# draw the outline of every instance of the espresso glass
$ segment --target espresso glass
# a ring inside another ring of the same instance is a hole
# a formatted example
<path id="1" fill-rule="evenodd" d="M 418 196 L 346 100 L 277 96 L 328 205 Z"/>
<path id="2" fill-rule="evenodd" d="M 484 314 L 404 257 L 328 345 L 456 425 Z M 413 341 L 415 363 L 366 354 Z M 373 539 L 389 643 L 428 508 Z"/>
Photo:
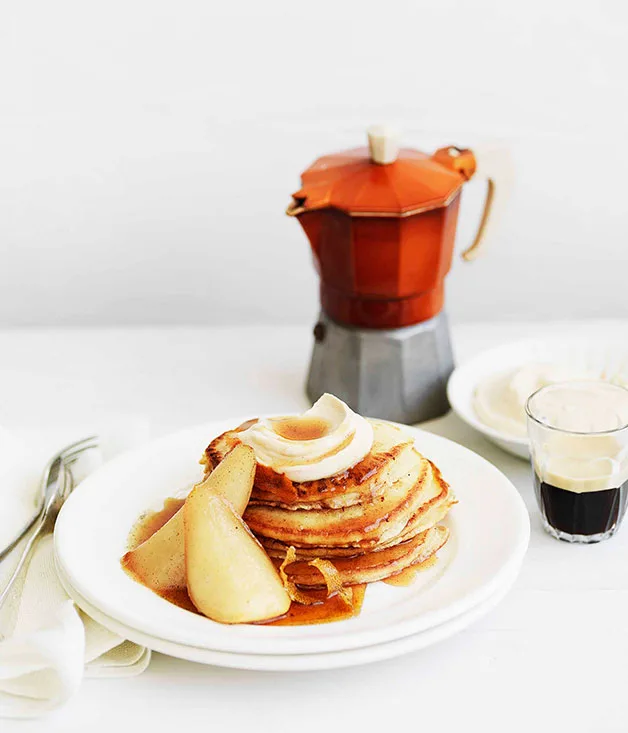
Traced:
<path id="1" fill-rule="evenodd" d="M 575 543 L 594 543 L 610 538 L 618 529 L 625 513 L 628 494 L 628 388 L 600 381 L 554 383 L 542 388 L 529 397 L 526 408 L 535 491 L 545 528 L 554 538 Z"/>

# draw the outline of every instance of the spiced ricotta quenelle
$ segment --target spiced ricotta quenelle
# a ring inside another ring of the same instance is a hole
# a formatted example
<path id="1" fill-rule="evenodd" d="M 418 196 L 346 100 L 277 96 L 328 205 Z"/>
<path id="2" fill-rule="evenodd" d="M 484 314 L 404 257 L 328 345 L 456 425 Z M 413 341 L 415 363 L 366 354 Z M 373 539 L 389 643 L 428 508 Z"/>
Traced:
<path id="1" fill-rule="evenodd" d="M 609 538 L 616 532 L 624 516 L 628 500 L 628 390 L 620 386 L 598 381 L 583 381 L 551 385 L 543 388 L 530 397 L 527 404 L 528 425 L 536 494 L 546 529 L 556 538 L 572 542 L 592 543 Z"/>
<path id="2" fill-rule="evenodd" d="M 169 503 L 163 522 L 150 515 L 150 532 L 134 533 L 122 564 L 134 578 L 172 602 L 225 623 L 320 623 L 350 617 L 359 613 L 367 584 L 379 581 L 397 585 L 410 583 L 418 571 L 431 567 L 450 534 L 442 522 L 456 499 L 437 467 L 417 451 L 413 436 L 397 425 L 360 416 L 333 395 L 325 394 L 304 414 L 253 419 L 212 439 L 204 453 L 205 476 L 178 505 Z"/>

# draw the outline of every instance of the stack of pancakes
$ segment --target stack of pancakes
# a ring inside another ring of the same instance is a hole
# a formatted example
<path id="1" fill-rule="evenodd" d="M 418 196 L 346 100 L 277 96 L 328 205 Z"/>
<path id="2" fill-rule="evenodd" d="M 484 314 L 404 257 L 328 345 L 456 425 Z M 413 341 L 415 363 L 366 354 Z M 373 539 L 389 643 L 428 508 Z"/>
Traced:
<path id="1" fill-rule="evenodd" d="M 258 464 L 251 499 L 244 516 L 245 521 L 271 557 L 279 563 L 285 558 L 290 547 L 295 547 L 296 561 L 288 569 L 294 581 L 304 589 L 324 586 L 321 573 L 307 562 L 317 558 L 332 561 L 344 587 L 388 579 L 429 560 L 448 540 L 448 528 L 439 525 L 456 499 L 437 468 L 414 448 L 414 439 L 398 427 L 382 421 L 371 420 L 374 431 L 373 447 L 365 458 L 347 471 L 325 479 L 296 483 L 269 467 Z M 253 423 L 249 422 L 216 438 L 206 449 L 205 456 L 208 471 L 212 470 L 239 441 L 238 433 Z"/>

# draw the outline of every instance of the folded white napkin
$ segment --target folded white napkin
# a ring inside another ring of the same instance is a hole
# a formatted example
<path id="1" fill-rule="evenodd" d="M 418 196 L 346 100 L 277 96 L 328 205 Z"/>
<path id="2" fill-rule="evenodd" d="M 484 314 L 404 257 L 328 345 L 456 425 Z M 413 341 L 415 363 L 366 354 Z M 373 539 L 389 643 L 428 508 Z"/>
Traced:
<path id="1" fill-rule="evenodd" d="M 63 705 L 77 690 L 84 676 L 97 677 L 124 677 L 141 673 L 150 662 L 150 651 L 109 631 L 80 611 L 69 598 L 58 579 L 54 566 L 52 537 L 48 536 L 38 542 L 29 565 L 22 573 L 0 615 L 0 717 L 34 717 Z M 30 433 L 15 434 L 0 430 L 0 550 L 34 511 L 39 478 L 47 459 L 64 446 L 89 434 L 90 430 L 58 431 L 55 436 Z M 127 419 L 92 431 L 99 434 L 100 449 L 84 456 L 72 472 L 79 479 L 104 460 L 146 441 L 149 426 L 143 421 Z M 21 550 L 21 546 L 0 564 L 0 590 L 10 575 Z"/>

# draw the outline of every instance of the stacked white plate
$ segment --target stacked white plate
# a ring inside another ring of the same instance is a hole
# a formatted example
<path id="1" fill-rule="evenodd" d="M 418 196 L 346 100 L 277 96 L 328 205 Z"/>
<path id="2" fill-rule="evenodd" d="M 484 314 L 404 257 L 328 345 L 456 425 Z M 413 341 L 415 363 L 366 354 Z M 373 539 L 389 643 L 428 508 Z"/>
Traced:
<path id="1" fill-rule="evenodd" d="M 241 421 L 237 419 L 214 423 L 167 437 L 140 450 L 118 458 L 87 478 L 66 502 L 54 530 L 58 572 L 70 596 L 89 615 L 114 632 L 157 651 L 193 661 L 222 666 L 261 670 L 312 670 L 347 666 L 385 659 L 425 647 L 459 632 L 492 609 L 504 596 L 517 578 L 529 540 L 528 514 L 516 489 L 500 471 L 476 454 L 443 438 L 413 428 L 418 449 L 438 466 L 460 500 L 446 519 L 452 533 L 435 566 L 419 575 L 417 581 L 405 589 L 378 583 L 368 587 L 361 615 L 353 619 L 322 625 L 281 627 L 248 625 L 224 626 L 170 604 L 130 578 L 119 566 L 130 528 L 143 511 L 160 508 L 164 500 L 199 478 L 198 459 L 210 439 Z"/>

